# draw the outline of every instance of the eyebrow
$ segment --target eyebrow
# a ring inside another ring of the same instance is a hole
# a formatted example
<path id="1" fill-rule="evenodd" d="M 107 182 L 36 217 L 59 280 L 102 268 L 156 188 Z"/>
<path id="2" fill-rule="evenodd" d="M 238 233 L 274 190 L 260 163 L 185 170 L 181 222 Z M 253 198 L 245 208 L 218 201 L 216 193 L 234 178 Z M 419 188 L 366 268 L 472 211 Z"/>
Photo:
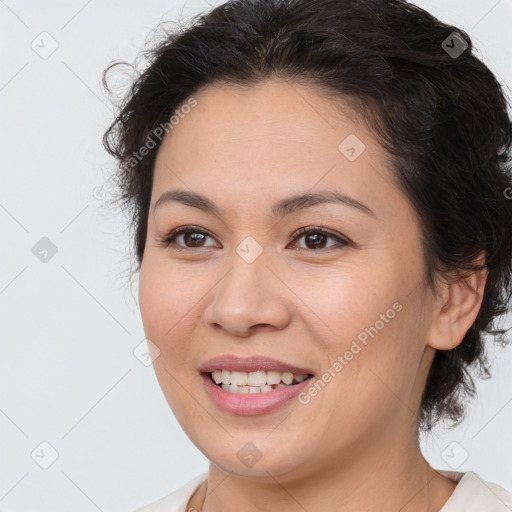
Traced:
<path id="1" fill-rule="evenodd" d="M 369 207 L 357 200 L 339 192 L 329 190 L 312 193 L 308 193 L 300 194 L 285 198 L 272 205 L 271 212 L 273 216 L 285 216 L 291 213 L 311 207 L 316 205 L 328 203 L 340 203 L 352 207 L 372 216 L 375 217 L 374 213 Z M 202 210 L 222 217 L 226 214 L 217 204 L 205 196 L 194 192 L 182 190 L 169 190 L 162 194 L 156 202 L 154 208 L 155 211 L 160 205 L 176 202 Z"/>

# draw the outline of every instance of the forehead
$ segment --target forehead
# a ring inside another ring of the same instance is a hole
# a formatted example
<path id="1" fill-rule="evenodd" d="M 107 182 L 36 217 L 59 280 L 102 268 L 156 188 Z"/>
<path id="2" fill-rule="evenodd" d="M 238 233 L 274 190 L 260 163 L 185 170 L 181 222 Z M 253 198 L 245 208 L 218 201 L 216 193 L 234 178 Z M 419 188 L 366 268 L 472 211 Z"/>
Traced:
<path id="1" fill-rule="evenodd" d="M 184 154 L 193 152 L 195 157 L 208 156 L 213 152 L 227 159 L 242 158 L 248 162 L 252 159 L 291 157 L 298 152 L 304 153 L 311 151 L 318 157 L 317 149 L 338 152 L 339 139 L 343 134 L 356 133 L 364 140 L 371 137 L 354 112 L 342 102 L 337 103 L 323 95 L 319 89 L 293 83 L 283 80 L 274 79 L 264 81 L 249 87 L 228 84 L 208 86 L 194 96 L 197 103 L 188 114 L 182 116 L 178 124 L 174 126 L 166 138 L 168 142 Z M 242 147 L 245 151 L 242 156 L 238 152 Z"/>
<path id="2" fill-rule="evenodd" d="M 378 144 L 357 114 L 342 102 L 334 102 L 317 89 L 281 80 L 268 80 L 254 86 L 220 85 L 208 86 L 192 97 L 197 102 L 163 138 L 155 163 L 154 196 L 161 194 L 170 187 L 189 188 L 197 192 L 225 201 L 228 196 L 240 206 L 244 200 L 251 201 L 260 196 L 278 198 L 283 195 L 333 187 L 340 192 L 358 196 L 374 203 L 385 203 L 381 196 L 387 193 L 398 194 L 388 169 L 388 155 Z"/>

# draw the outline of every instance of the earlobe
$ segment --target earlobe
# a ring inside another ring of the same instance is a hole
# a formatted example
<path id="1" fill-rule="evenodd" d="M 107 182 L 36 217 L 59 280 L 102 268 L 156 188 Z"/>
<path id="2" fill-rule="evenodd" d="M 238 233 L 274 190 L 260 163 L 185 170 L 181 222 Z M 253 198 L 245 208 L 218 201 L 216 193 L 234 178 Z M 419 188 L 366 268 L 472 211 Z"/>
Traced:
<path id="1" fill-rule="evenodd" d="M 467 276 L 449 284 L 443 284 L 443 290 L 440 295 L 437 308 L 433 313 L 432 325 L 426 342 L 433 348 L 441 350 L 451 350 L 460 344 L 466 333 L 474 322 L 478 314 L 483 298 L 487 276 L 487 270 L 483 269 L 473 272 Z"/>

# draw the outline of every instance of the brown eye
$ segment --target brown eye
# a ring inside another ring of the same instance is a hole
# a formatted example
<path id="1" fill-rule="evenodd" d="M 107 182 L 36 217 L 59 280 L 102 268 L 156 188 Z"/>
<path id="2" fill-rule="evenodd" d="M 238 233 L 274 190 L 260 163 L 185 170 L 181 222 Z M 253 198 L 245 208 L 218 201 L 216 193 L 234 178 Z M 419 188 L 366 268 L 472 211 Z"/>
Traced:
<path id="1" fill-rule="evenodd" d="M 295 241 L 301 238 L 304 238 L 306 247 L 298 247 L 302 249 L 316 250 L 330 248 L 333 246 L 326 247 L 327 240 L 330 238 L 338 242 L 341 246 L 345 246 L 349 244 L 347 240 L 322 228 L 301 228 L 295 235 L 293 239 Z"/>
<path id="2" fill-rule="evenodd" d="M 190 231 L 182 234 L 185 245 L 194 247 L 201 246 L 204 242 L 205 237 L 208 236 L 201 233 L 197 233 L 191 232 Z"/>
<path id="3" fill-rule="evenodd" d="M 306 247 L 298 247 L 298 248 L 317 252 L 324 249 L 329 249 L 337 245 L 343 247 L 349 245 L 350 242 L 338 235 L 319 227 L 309 228 L 302 228 L 295 233 L 293 240 L 294 241 L 304 238 Z M 213 247 L 205 244 L 208 238 L 213 239 L 209 233 L 197 227 L 191 226 L 184 226 L 174 230 L 164 239 L 159 241 L 165 246 L 175 245 L 179 248 L 190 249 L 208 247 Z M 334 244 L 328 245 L 329 239 L 334 240 Z"/>
<path id="4" fill-rule="evenodd" d="M 191 248 L 212 247 L 204 244 L 207 238 L 213 238 L 206 232 L 199 228 L 195 228 L 192 226 L 185 226 L 174 230 L 163 240 L 160 241 L 165 247 L 175 243 L 178 247 Z M 176 244 L 176 240 L 182 242 Z"/>

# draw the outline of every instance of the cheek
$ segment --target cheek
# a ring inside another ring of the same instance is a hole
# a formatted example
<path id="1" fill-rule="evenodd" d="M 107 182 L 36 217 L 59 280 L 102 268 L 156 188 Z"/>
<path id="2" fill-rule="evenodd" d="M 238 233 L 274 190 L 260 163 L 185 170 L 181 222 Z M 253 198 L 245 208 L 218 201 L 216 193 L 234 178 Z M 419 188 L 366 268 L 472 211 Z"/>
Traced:
<path id="1" fill-rule="evenodd" d="M 374 271 L 372 265 L 366 265 L 356 272 L 352 267 L 350 272 L 338 274 L 343 276 L 317 287 L 301 287 L 298 293 L 315 314 L 307 313 L 311 321 L 310 328 L 321 350 L 326 356 L 323 364 L 325 371 L 336 374 L 334 387 L 341 394 L 336 398 L 337 403 L 346 403 L 352 397 L 358 397 L 357 402 L 367 408 L 380 407 L 382 398 L 387 402 L 387 397 L 394 398 L 386 386 L 396 390 L 405 390 L 414 377 L 422 352 L 422 330 L 417 317 L 420 304 L 414 294 L 408 296 L 409 289 L 398 266 L 387 265 L 387 272 L 382 272 L 382 265 Z"/>
<path id="2" fill-rule="evenodd" d="M 197 302 L 196 293 L 191 287 L 182 286 L 183 278 L 176 270 L 172 271 L 149 251 L 145 254 L 139 275 L 139 301 L 145 336 L 158 347 L 159 354 L 153 361 L 153 368 L 167 402 L 176 415 L 183 428 L 189 429 L 186 423 L 190 408 L 195 407 L 186 390 L 189 385 L 187 379 L 191 379 L 191 356 L 190 333 L 196 321 L 193 306 Z"/>
<path id="3" fill-rule="evenodd" d="M 306 304 L 309 311 L 307 315 L 313 324 L 312 329 L 332 355 L 342 353 L 347 349 L 351 341 L 361 334 L 360 338 L 364 338 L 365 330 L 371 328 L 377 322 L 378 331 L 384 331 L 397 314 L 393 306 L 400 297 L 400 286 L 392 271 L 382 272 L 382 266 L 375 271 L 368 261 L 365 265 L 348 265 L 344 268 L 337 268 L 331 271 L 323 269 L 315 275 L 297 277 L 295 281 L 294 292 Z M 384 321 L 380 318 L 384 314 Z"/>
<path id="4" fill-rule="evenodd" d="M 413 304 L 402 299 L 391 304 L 386 301 L 373 304 L 373 314 L 367 320 L 366 325 L 362 324 L 355 328 L 351 327 L 352 336 L 340 338 L 339 344 L 329 346 L 331 360 L 340 362 L 334 400 L 348 409 L 339 412 L 343 416 L 350 417 L 355 429 L 371 427 L 368 423 L 375 423 L 380 418 L 407 413 L 406 407 L 413 411 L 416 405 L 415 387 L 424 351 L 421 328 L 415 320 Z M 358 316 L 357 323 L 362 318 Z"/>
<path id="5" fill-rule="evenodd" d="M 144 257 L 140 272 L 139 283 L 139 302 L 142 320 L 146 337 L 152 341 L 159 349 L 162 356 L 154 362 L 155 370 L 164 363 L 169 368 L 185 358 L 188 337 L 183 335 L 194 324 L 194 305 L 197 301 L 197 296 L 199 292 L 190 285 L 184 286 L 187 280 L 180 276 L 178 270 L 167 267 L 149 252 Z"/>

